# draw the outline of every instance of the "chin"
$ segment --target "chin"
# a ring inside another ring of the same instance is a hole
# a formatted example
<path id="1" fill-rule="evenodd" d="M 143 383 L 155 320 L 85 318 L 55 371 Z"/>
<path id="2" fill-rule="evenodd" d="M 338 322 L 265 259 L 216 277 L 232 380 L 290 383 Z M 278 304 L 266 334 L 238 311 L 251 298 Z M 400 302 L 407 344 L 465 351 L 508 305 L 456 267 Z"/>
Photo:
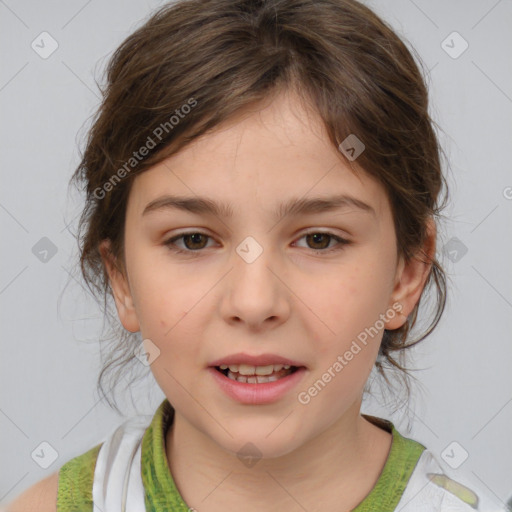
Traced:
<path id="1" fill-rule="evenodd" d="M 234 437 L 230 437 L 227 433 L 223 432 L 220 438 L 216 436 L 212 439 L 224 450 L 230 452 L 242 461 L 246 459 L 250 461 L 260 459 L 270 459 L 285 456 L 292 452 L 302 445 L 303 440 L 297 436 L 297 433 L 287 428 L 280 427 L 276 428 L 279 423 L 274 421 L 272 428 L 268 428 L 268 421 L 262 423 L 260 428 L 258 428 L 257 422 L 252 421 L 251 428 L 244 428 L 243 424 L 235 427 L 235 423 L 230 423 L 229 432 Z"/>

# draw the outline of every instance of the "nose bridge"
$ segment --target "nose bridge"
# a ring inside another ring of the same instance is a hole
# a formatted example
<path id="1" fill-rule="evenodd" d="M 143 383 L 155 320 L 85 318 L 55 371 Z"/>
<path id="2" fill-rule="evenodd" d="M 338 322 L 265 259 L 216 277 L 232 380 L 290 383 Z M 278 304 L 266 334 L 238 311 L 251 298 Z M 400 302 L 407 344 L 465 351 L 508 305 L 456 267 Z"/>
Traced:
<path id="1" fill-rule="evenodd" d="M 275 274 L 280 266 L 275 257 L 275 253 L 269 246 L 270 235 L 263 240 L 263 235 L 250 236 L 243 239 L 236 247 L 232 256 L 233 268 L 228 281 L 229 290 L 225 297 L 223 314 L 231 318 L 236 317 L 248 323 L 255 324 L 263 322 L 270 317 L 282 317 L 287 312 L 286 299 L 284 289 L 280 281 Z"/>
<path id="2" fill-rule="evenodd" d="M 269 236 L 264 239 L 261 234 L 254 236 L 250 235 L 243 239 L 236 247 L 233 257 L 235 265 L 233 279 L 235 283 L 244 287 L 251 287 L 254 292 L 258 291 L 260 296 L 273 290 L 275 283 L 275 277 L 269 269 L 272 264 L 272 258 L 276 265 L 274 253 L 270 247 Z M 251 292 L 244 289 L 243 293 Z"/>

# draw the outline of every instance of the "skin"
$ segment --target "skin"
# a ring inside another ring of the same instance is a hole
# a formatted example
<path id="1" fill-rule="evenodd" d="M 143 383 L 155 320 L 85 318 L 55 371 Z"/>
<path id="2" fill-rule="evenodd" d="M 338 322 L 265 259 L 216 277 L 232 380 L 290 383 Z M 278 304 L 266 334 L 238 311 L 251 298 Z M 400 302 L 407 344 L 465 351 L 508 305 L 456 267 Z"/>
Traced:
<path id="1" fill-rule="evenodd" d="M 241 510 L 347 510 L 356 506 L 372 490 L 387 459 L 392 436 L 363 418 L 360 413 L 363 389 L 376 359 L 384 328 L 392 330 L 401 327 L 419 299 L 431 266 L 414 259 L 407 263 L 397 257 L 395 232 L 389 201 L 382 186 L 361 170 L 356 176 L 329 141 L 318 116 L 289 90 L 226 123 L 134 179 L 126 213 L 124 266 L 110 255 L 107 240 L 101 246 L 121 322 L 126 329 L 152 341 L 161 353 L 150 366 L 157 382 L 176 411 L 174 423 L 166 435 L 166 452 L 171 473 L 185 502 L 200 511 Z M 299 386 L 275 403 L 263 405 L 240 404 L 224 394 L 206 369 L 213 360 L 238 352 L 253 354 L 273 353 L 302 362 L 308 368 Z M 349 194 L 373 206 L 376 216 L 354 207 L 329 212 L 284 217 L 278 224 L 270 212 L 291 197 L 324 197 L 334 192 Z M 309 388 L 351 345 L 352 341 L 398 301 L 404 314 L 388 315 L 383 328 L 306 406 L 298 402 L 296 394 Z M 148 203 L 165 194 L 201 196 L 230 203 L 235 215 L 231 218 L 164 209 L 141 215 Z M 250 265 L 236 253 L 236 247 L 249 235 L 264 249 L 261 255 Z M 173 253 L 165 241 L 187 231 L 200 231 L 212 238 L 174 241 L 178 248 L 194 252 L 194 256 Z M 256 445 L 263 457 L 252 467 L 245 466 L 235 455 L 248 441 Z M 328 237 L 315 241 L 303 235 L 312 231 L 329 232 L 352 242 L 341 246 Z M 429 238 L 423 248 L 431 258 L 435 252 L 435 224 L 429 223 Z"/>

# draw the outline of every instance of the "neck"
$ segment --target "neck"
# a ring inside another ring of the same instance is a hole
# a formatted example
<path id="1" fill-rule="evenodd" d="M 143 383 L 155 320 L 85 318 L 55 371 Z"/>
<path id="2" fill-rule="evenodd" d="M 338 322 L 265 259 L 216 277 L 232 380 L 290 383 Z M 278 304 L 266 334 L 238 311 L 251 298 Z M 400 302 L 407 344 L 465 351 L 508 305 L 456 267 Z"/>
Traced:
<path id="1" fill-rule="evenodd" d="M 244 468 L 234 453 L 225 450 L 202 432 L 197 429 L 176 411 L 173 423 L 166 433 L 166 452 L 169 468 L 180 494 L 188 505 L 204 512 L 221 510 L 242 509 L 248 511 L 247 504 L 254 503 L 254 510 L 300 510 L 299 504 L 307 510 L 355 508 L 373 488 L 386 461 L 391 444 L 391 434 L 373 425 L 360 416 L 360 401 L 352 406 L 341 418 L 327 429 L 297 449 L 281 457 L 260 459 L 253 466 Z"/>

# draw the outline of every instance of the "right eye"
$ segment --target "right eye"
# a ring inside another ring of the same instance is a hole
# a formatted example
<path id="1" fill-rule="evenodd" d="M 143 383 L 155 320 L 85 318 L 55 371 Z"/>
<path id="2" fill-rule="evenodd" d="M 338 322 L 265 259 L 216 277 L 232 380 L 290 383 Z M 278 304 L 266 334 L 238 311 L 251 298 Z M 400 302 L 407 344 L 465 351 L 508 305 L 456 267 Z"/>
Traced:
<path id="1" fill-rule="evenodd" d="M 204 240 L 212 237 L 206 234 L 201 232 L 194 231 L 192 232 L 186 232 L 171 238 L 164 243 L 170 250 L 176 253 L 185 254 L 190 254 L 196 252 L 198 252 L 205 247 Z M 178 248 L 175 242 L 182 239 L 186 249 Z"/>

